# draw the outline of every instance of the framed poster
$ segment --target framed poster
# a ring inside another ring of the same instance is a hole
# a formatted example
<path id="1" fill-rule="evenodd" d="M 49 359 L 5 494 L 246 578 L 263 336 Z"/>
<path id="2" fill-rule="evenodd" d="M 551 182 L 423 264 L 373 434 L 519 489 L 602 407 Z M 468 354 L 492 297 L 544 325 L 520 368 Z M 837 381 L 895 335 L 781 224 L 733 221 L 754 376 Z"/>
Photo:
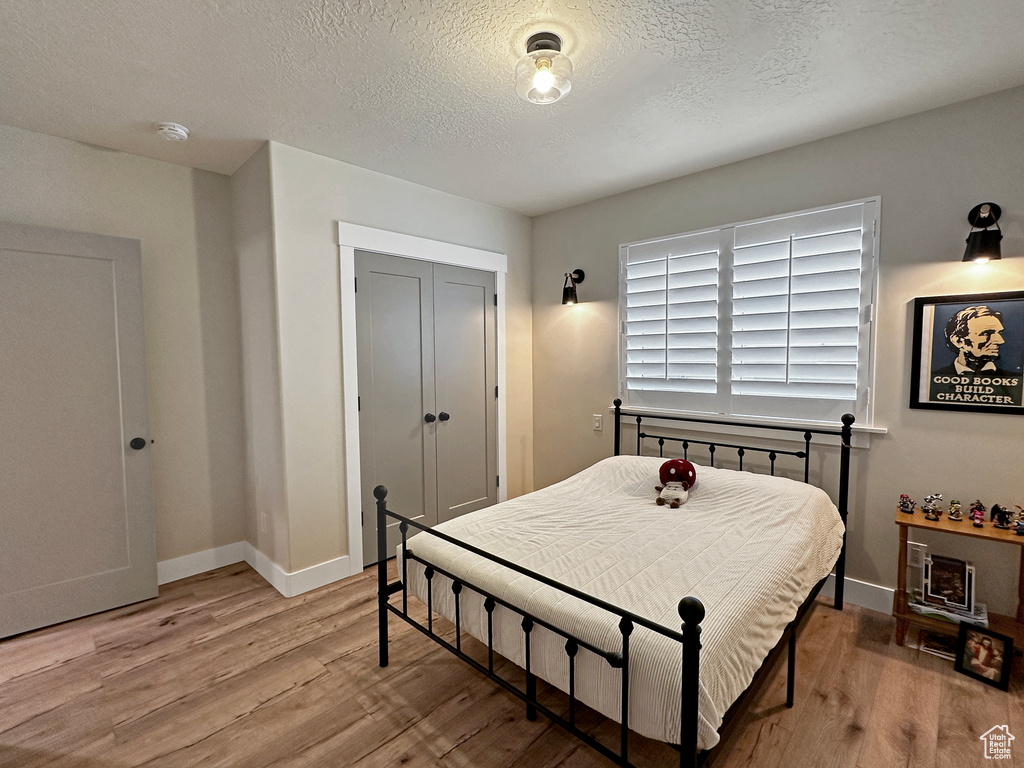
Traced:
<path id="1" fill-rule="evenodd" d="M 984 628 L 961 623 L 959 629 L 956 657 L 954 668 L 959 672 L 1004 690 L 1008 690 L 1013 652 L 1013 642 L 1011 638 Z"/>
<path id="2" fill-rule="evenodd" d="M 1024 414 L 1024 291 L 969 294 L 915 298 L 910 408 Z"/>
<path id="3" fill-rule="evenodd" d="M 974 611 L 974 567 L 963 560 L 935 555 L 929 555 L 925 557 L 923 601 L 971 613 Z"/>

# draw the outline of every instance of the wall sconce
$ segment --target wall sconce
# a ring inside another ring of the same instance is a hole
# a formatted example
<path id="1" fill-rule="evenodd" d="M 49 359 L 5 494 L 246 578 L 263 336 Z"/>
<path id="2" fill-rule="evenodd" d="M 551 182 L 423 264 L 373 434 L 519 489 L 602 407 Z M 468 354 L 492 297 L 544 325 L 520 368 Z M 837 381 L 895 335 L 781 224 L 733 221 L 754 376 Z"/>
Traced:
<path id="1" fill-rule="evenodd" d="M 962 262 L 986 263 L 991 260 L 1001 260 L 1001 251 L 1000 242 L 1002 238 L 1001 230 L 997 222 L 1001 214 L 1001 208 L 995 203 L 987 202 L 975 206 L 969 213 L 967 218 L 973 228 L 966 240 L 967 245 Z M 993 230 L 987 229 L 994 225 L 997 229 Z M 974 227 L 981 231 L 973 231 Z"/>
<path id="2" fill-rule="evenodd" d="M 561 53 L 562 40 L 557 34 L 550 32 L 538 32 L 527 39 L 526 54 L 516 65 L 516 92 L 523 99 L 535 104 L 549 104 L 559 100 L 571 90 L 572 64 L 567 55 Z"/>
<path id="3" fill-rule="evenodd" d="M 583 282 L 585 278 L 585 272 L 581 269 L 576 269 L 569 273 L 565 273 L 565 279 L 562 294 L 562 304 L 569 306 L 579 303 L 576 287 L 576 285 Z"/>

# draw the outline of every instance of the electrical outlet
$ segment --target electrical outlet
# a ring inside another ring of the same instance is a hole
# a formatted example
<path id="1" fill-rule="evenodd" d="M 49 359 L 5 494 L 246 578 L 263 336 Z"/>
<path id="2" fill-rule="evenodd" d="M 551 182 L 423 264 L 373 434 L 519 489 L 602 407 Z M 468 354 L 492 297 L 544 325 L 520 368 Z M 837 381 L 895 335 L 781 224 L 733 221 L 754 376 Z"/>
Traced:
<path id="1" fill-rule="evenodd" d="M 593 414 L 593 431 L 603 431 L 603 419 L 602 415 L 598 414 Z"/>
<path id="2" fill-rule="evenodd" d="M 908 566 L 916 568 L 923 568 L 927 545 L 914 542 L 907 542 L 908 554 Z"/>

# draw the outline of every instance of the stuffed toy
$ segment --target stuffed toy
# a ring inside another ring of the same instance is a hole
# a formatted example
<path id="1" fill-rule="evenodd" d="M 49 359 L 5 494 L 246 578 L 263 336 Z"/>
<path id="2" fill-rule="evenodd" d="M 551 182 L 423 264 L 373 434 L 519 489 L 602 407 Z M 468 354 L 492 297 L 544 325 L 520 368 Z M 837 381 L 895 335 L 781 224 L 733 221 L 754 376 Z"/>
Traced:
<path id="1" fill-rule="evenodd" d="M 676 509 L 688 500 L 689 493 L 696 483 L 696 473 L 694 465 L 690 461 L 675 459 L 671 459 L 663 464 L 659 471 L 659 477 L 662 484 L 655 487 L 659 494 L 656 500 L 657 505 L 668 505 L 671 509 Z"/>

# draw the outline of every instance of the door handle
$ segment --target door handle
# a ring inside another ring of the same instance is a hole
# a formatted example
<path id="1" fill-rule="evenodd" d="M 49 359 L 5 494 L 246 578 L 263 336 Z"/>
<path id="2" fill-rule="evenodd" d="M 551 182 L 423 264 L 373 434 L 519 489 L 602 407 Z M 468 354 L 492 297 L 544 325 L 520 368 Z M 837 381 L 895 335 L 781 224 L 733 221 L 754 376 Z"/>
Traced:
<path id="1" fill-rule="evenodd" d="M 429 424 L 434 422 L 436 420 L 436 416 L 432 413 L 427 413 L 424 417 L 424 421 Z"/>
<path id="2" fill-rule="evenodd" d="M 442 411 L 438 414 L 438 418 L 441 422 L 445 422 L 449 420 L 451 416 L 447 413 Z"/>
<path id="3" fill-rule="evenodd" d="M 145 438 L 139 437 L 135 437 L 130 441 L 129 445 L 132 449 L 136 450 L 140 450 L 144 448 L 146 444 Z"/>

